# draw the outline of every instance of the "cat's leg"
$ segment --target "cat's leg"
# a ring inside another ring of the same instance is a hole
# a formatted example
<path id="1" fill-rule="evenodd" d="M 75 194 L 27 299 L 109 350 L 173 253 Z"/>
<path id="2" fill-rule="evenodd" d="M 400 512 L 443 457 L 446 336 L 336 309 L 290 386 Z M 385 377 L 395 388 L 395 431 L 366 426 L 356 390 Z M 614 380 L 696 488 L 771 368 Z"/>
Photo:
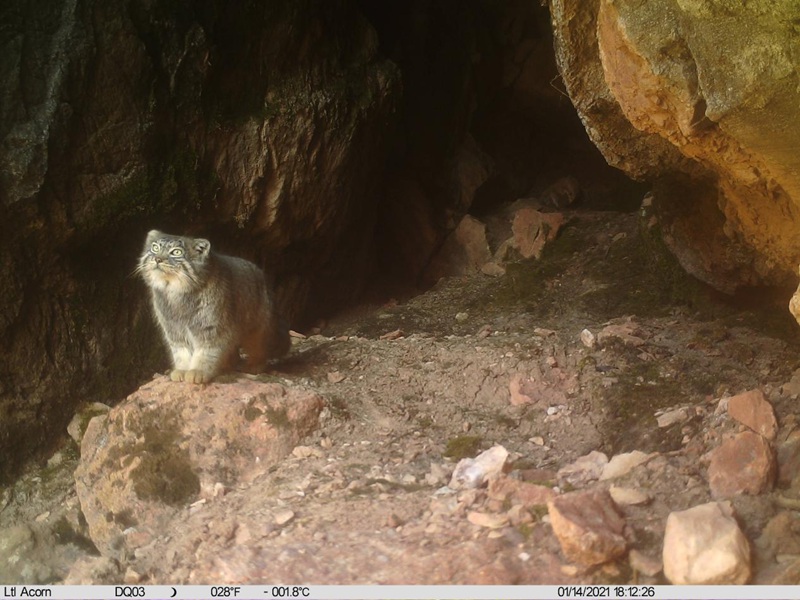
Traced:
<path id="1" fill-rule="evenodd" d="M 177 344 L 170 343 L 170 349 L 172 353 L 173 361 L 173 369 L 170 373 L 170 379 L 173 381 L 184 381 L 186 372 L 191 368 L 192 352 L 188 345 L 176 343 Z"/>
<path id="2" fill-rule="evenodd" d="M 172 356 L 173 369 L 169 373 L 171 381 L 183 381 L 185 372 L 190 368 L 191 358 L 193 353 L 192 340 L 184 325 L 171 315 L 165 312 L 165 303 L 159 300 L 159 295 L 154 295 L 154 303 L 155 313 L 164 338 Z"/>
<path id="3" fill-rule="evenodd" d="M 192 354 L 188 370 L 184 373 L 183 381 L 198 384 L 208 383 L 223 371 L 230 369 L 238 358 L 238 350 L 229 343 L 224 345 L 202 344 L 198 346 Z"/>

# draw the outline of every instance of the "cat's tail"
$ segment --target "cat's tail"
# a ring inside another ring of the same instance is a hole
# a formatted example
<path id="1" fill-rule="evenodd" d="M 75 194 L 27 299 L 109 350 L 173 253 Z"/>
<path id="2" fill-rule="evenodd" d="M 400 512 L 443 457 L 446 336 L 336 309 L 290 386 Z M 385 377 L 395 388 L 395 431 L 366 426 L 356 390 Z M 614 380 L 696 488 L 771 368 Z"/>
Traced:
<path id="1" fill-rule="evenodd" d="M 264 341 L 265 346 L 264 350 L 265 358 L 269 360 L 281 358 L 287 354 L 291 347 L 291 341 L 288 322 L 279 314 L 273 311 L 272 316 L 271 314 Z"/>

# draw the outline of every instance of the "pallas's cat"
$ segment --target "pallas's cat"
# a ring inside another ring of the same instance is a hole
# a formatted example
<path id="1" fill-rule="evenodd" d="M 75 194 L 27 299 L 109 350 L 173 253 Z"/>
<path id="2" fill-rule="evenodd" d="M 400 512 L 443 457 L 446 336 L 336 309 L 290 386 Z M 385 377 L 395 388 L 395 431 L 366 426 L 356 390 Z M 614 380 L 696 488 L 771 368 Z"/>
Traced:
<path id="1" fill-rule="evenodd" d="M 242 367 L 248 371 L 256 371 L 263 368 L 267 360 L 282 357 L 291 347 L 288 327 L 277 311 L 262 271 L 253 262 L 213 252 L 209 240 L 172 235 L 153 230 L 148 233 L 137 269 L 150 289 L 154 314 L 172 355 L 173 369 L 170 374 L 171 380 L 205 384 L 222 372 Z"/>

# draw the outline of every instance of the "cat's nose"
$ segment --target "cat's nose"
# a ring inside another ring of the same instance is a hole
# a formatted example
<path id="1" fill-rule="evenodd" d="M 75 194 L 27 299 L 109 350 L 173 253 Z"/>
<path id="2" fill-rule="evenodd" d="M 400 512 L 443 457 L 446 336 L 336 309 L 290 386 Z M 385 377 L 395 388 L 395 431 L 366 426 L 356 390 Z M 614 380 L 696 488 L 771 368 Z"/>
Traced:
<path id="1" fill-rule="evenodd" d="M 163 259 L 159 257 L 154 257 L 154 262 L 157 264 L 161 264 L 159 263 L 163 262 Z"/>

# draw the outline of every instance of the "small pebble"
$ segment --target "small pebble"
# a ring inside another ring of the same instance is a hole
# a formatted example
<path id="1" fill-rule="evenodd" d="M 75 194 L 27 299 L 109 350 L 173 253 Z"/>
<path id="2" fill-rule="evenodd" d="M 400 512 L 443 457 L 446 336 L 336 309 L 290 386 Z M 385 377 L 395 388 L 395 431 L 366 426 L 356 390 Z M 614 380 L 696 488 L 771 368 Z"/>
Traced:
<path id="1" fill-rule="evenodd" d="M 295 517 L 295 513 L 291 510 L 288 509 L 277 512 L 274 517 L 274 522 L 278 525 L 283 525 L 291 521 Z"/>
<path id="2" fill-rule="evenodd" d="M 591 349 L 595 347 L 596 343 L 596 338 L 594 334 L 588 329 L 583 329 L 580 334 L 580 339 L 584 346 Z"/>
<path id="3" fill-rule="evenodd" d="M 339 383 L 345 380 L 347 377 L 338 371 L 333 371 L 328 373 L 327 374 L 327 378 L 329 382 L 334 384 Z"/>
<path id="4" fill-rule="evenodd" d="M 467 515 L 467 520 L 471 523 L 478 526 L 493 529 L 499 528 L 508 525 L 509 520 L 507 514 L 498 514 L 484 513 L 476 511 L 470 511 Z"/>

